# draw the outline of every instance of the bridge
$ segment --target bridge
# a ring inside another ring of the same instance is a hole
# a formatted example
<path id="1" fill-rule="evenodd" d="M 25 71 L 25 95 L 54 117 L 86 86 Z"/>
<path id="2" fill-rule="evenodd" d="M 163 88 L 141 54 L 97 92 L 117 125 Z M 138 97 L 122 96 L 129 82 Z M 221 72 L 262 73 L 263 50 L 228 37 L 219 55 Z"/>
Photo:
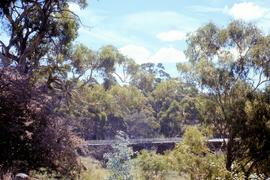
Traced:
<path id="1" fill-rule="evenodd" d="M 147 144 L 173 144 L 178 143 L 182 141 L 182 138 L 143 138 L 139 139 L 129 139 L 128 141 L 128 145 L 132 145 Z M 103 146 L 112 145 L 121 142 L 118 140 L 88 140 L 87 142 L 86 140 L 86 145 L 91 146 Z M 224 138 L 211 138 L 213 139 L 209 139 L 206 141 L 210 144 L 218 144 L 227 143 L 228 139 Z"/>

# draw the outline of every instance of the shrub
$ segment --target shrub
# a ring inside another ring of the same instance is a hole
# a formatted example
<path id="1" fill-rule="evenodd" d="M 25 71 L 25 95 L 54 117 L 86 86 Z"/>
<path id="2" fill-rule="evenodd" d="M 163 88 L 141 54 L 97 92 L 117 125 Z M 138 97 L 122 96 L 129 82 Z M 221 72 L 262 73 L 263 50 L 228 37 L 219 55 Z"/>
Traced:
<path id="1" fill-rule="evenodd" d="M 82 171 L 80 175 L 80 178 L 83 180 L 104 180 L 108 179 L 109 175 L 109 171 L 106 169 L 102 168 L 99 162 L 95 160 L 90 157 L 82 158 L 82 157 L 80 158 L 82 163 L 85 168 L 86 169 Z"/>
<path id="2" fill-rule="evenodd" d="M 138 173 L 139 173 L 141 177 L 139 178 L 144 179 L 165 179 L 165 178 L 168 174 L 168 173 L 171 168 L 171 167 L 167 158 L 165 155 L 160 155 L 153 152 L 142 151 L 137 157 L 136 160 L 136 165 L 138 168 Z"/>
<path id="3" fill-rule="evenodd" d="M 131 159 L 132 154 L 133 156 L 133 150 L 129 147 L 128 146 L 128 139 L 127 135 L 123 132 L 119 131 L 116 136 L 116 139 L 117 143 L 113 145 L 112 144 L 113 151 L 112 153 L 108 153 L 104 154 L 104 158 L 108 160 L 106 164 L 108 169 L 111 170 L 111 175 L 108 179 L 115 180 L 128 180 L 133 179 L 132 174 L 133 165 Z"/>
<path id="4" fill-rule="evenodd" d="M 223 153 L 219 153 L 219 154 L 211 152 L 207 146 L 206 139 L 199 130 L 195 127 L 188 127 L 185 132 L 183 137 L 183 141 L 178 144 L 170 153 L 169 156 L 171 156 L 172 163 L 177 171 L 181 174 L 188 175 L 192 179 L 230 179 L 231 177 L 230 173 L 226 170 L 225 163 L 225 157 Z"/>
<path id="5" fill-rule="evenodd" d="M 54 96 L 49 94 L 44 87 L 31 85 L 31 81 L 25 76 L 20 75 L 16 70 L 9 68 L 0 69 L 0 147 L 1 151 L 0 156 L 0 172 L 3 174 L 10 170 L 14 173 L 19 172 L 24 172 L 26 173 L 33 169 L 37 170 L 41 168 L 46 168 L 49 172 L 54 170 L 63 175 L 71 176 L 78 170 L 78 165 L 71 140 L 69 130 L 65 116 L 54 112 L 55 105 L 56 100 Z"/>

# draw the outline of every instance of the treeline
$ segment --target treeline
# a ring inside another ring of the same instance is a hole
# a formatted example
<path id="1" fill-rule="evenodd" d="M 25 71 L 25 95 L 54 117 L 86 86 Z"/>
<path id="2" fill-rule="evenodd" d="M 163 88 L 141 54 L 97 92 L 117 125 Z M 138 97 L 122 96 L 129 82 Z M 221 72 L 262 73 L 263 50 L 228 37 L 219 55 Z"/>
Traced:
<path id="1" fill-rule="evenodd" d="M 195 174 L 194 167 L 199 174 L 197 178 L 217 177 L 201 175 L 205 166 L 212 161 L 223 170 L 220 177 L 227 177 L 228 173 L 242 173 L 247 177 L 255 173 L 263 178 L 269 177 L 270 157 L 270 48 L 270 36 L 263 33 L 254 25 L 239 21 L 233 21 L 226 27 L 220 28 L 211 23 L 203 26 L 194 32 L 188 35 L 186 55 L 188 63 L 178 63 L 179 77 L 173 79 L 161 64 L 144 63 L 140 65 L 122 55 L 114 46 L 106 46 L 94 51 L 81 44 L 74 44 L 80 22 L 77 16 L 68 9 L 68 1 L 48 0 L 40 1 L 0 1 L 0 17 L 8 38 L 7 42 L 0 41 L 0 144 L 0 172 L 2 177 L 8 173 L 39 171 L 44 168 L 49 172 L 56 172 L 62 177 L 75 177 L 82 169 L 75 150 L 84 139 L 109 139 L 114 137 L 119 130 L 126 132 L 130 138 L 149 137 L 171 137 L 182 136 L 186 128 L 195 125 L 204 136 L 228 138 L 225 154 L 216 162 L 212 152 L 202 143 L 202 135 L 196 130 L 189 130 L 185 136 L 187 139 L 183 145 L 179 145 L 167 156 L 145 153 L 140 155 L 142 168 L 149 168 L 147 159 L 161 160 L 157 170 L 166 171 L 163 162 L 173 163 L 177 173 Z M 85 1 L 73 1 L 83 8 L 87 5 Z M 163 160 L 179 156 L 178 160 Z M 185 166 L 185 163 L 195 163 L 191 166 Z M 208 170 L 210 174 L 216 168 Z M 144 170 L 152 172 L 152 168 Z"/>
<path id="2" fill-rule="evenodd" d="M 175 79 L 161 79 L 151 72 L 150 69 L 156 71 L 154 64 L 149 64 L 138 65 L 138 67 L 148 67 L 150 70 L 140 70 L 133 76 L 131 76 L 132 80 L 129 84 L 122 85 L 117 82 L 109 87 L 105 84 L 95 84 L 84 86 L 79 88 L 70 103 L 66 112 L 70 113 L 77 118 L 77 127 L 76 131 L 82 135 L 86 139 L 110 139 L 115 137 L 117 131 L 124 131 L 132 138 L 170 137 L 181 136 L 186 125 L 194 124 L 199 122 L 195 104 L 191 100 L 197 93 L 195 88 L 179 81 Z M 142 77 L 135 77 L 138 73 Z"/>

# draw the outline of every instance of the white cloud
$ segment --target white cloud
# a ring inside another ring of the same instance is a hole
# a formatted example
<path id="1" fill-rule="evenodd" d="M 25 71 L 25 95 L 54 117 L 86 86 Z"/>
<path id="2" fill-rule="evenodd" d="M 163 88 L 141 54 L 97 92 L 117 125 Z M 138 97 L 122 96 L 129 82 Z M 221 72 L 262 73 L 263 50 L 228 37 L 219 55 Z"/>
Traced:
<path id="1" fill-rule="evenodd" d="M 128 57 L 133 59 L 139 64 L 146 63 L 146 61 L 148 61 L 151 54 L 151 52 L 147 49 L 144 47 L 130 44 L 130 45 L 125 46 L 119 49 L 119 50 L 122 54 L 127 56 Z"/>
<path id="2" fill-rule="evenodd" d="M 260 18 L 264 17 L 268 10 L 262 7 L 251 2 L 244 2 L 240 3 L 237 3 L 232 6 L 228 11 L 228 13 L 236 19 L 240 19 L 248 21 L 256 20 Z"/>
<path id="3" fill-rule="evenodd" d="M 123 36 L 120 32 L 105 29 L 96 27 L 90 28 L 84 27 L 80 27 L 79 30 L 80 37 L 78 39 L 83 42 L 86 43 L 94 44 L 101 41 L 104 44 L 112 44 L 116 46 L 118 46 L 122 44 L 129 44 L 137 40 L 132 37 Z"/>
<path id="4" fill-rule="evenodd" d="M 162 30 L 162 31 L 170 29 L 177 29 L 181 28 L 181 30 L 186 31 L 184 32 L 194 30 L 195 27 L 200 24 L 199 20 L 190 16 L 173 11 L 143 11 L 145 12 L 140 12 L 132 14 L 130 14 L 123 19 L 124 23 L 124 26 L 128 29 L 133 28 L 131 29 L 136 29 L 142 31 L 154 33 L 156 33 L 156 30 Z"/>
<path id="5" fill-rule="evenodd" d="M 77 3 L 70 2 L 69 4 L 68 2 L 69 10 L 73 12 L 80 17 L 80 21 L 82 22 L 83 26 L 95 26 L 98 24 L 102 24 L 104 21 L 108 16 L 108 12 L 101 9 L 95 10 L 90 8 L 89 6 L 85 8 L 81 8 Z"/>
<path id="6" fill-rule="evenodd" d="M 69 8 L 72 12 L 77 13 L 81 11 L 79 10 L 81 10 L 79 5 L 75 3 L 69 3 L 68 6 L 69 4 Z"/>
<path id="7" fill-rule="evenodd" d="M 175 48 L 169 47 L 171 48 L 162 48 L 158 50 L 155 54 L 150 57 L 150 61 L 152 62 L 159 63 L 173 63 L 182 62 L 186 61 L 186 60 L 185 56 L 183 52 Z"/>
<path id="8" fill-rule="evenodd" d="M 172 30 L 171 31 L 163 32 L 157 34 L 157 38 L 163 41 L 167 41 L 170 42 L 184 40 L 186 36 L 186 34 L 180 31 Z"/>
<path id="9" fill-rule="evenodd" d="M 140 64 L 149 62 L 156 63 L 173 63 L 182 62 L 187 61 L 183 52 L 177 49 L 171 47 L 169 48 L 160 48 L 157 52 L 153 53 L 152 53 L 146 48 L 142 46 L 132 45 L 128 45 L 119 49 L 120 52 L 130 58 L 134 59 L 136 63 Z"/>
<path id="10" fill-rule="evenodd" d="M 224 8 L 214 7 L 203 5 L 192 5 L 194 6 L 190 6 L 189 8 L 192 12 L 193 11 L 201 13 L 219 13 L 224 11 Z"/>

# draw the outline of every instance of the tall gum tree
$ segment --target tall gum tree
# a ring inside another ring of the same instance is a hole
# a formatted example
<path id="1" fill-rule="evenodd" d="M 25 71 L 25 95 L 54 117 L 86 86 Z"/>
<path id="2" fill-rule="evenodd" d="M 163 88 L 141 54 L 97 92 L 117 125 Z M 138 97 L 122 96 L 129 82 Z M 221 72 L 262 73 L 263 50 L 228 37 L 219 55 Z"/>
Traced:
<path id="1" fill-rule="evenodd" d="M 40 0 L 12 0 L 10 1 L 1 1 L 0 6 L 0 13 L 2 24 L 1 30 L 4 32 L 4 36 L 8 39 L 6 42 L 0 40 L 0 63 L 2 67 L 14 66 L 18 69 L 20 73 L 27 74 L 33 74 L 38 69 L 46 65 L 50 65 L 50 68 L 45 68 L 45 71 L 49 72 L 57 69 L 57 65 L 62 64 L 64 60 L 63 56 L 67 54 L 68 50 L 71 46 L 71 42 L 76 38 L 79 25 L 79 20 L 78 16 L 69 10 L 69 2 L 74 2 L 81 6 L 82 8 L 86 6 L 86 2 L 83 0 Z"/>
<path id="2" fill-rule="evenodd" d="M 262 33 L 255 25 L 246 23 L 241 21 L 233 21 L 227 27 L 219 28 L 214 24 L 210 23 L 189 34 L 187 41 L 188 47 L 185 53 L 190 62 L 177 65 L 178 69 L 188 82 L 196 85 L 202 94 L 197 100 L 197 105 L 203 120 L 214 127 L 217 136 L 228 138 L 226 166 L 228 170 L 232 170 L 232 164 L 243 160 L 247 163 L 241 163 L 241 170 L 248 174 L 251 172 L 265 173 L 266 169 L 262 168 L 269 159 L 268 156 L 257 158 L 251 152 L 251 145 L 253 152 L 270 152 L 265 137 L 269 137 L 269 129 L 264 123 L 269 122 L 269 117 L 266 121 L 269 112 L 265 108 L 260 116 L 252 116 L 252 126 L 251 126 L 249 113 L 244 110 L 251 106 L 249 101 L 254 103 L 258 100 L 256 94 L 260 94 L 267 91 L 266 90 L 270 81 L 270 51 L 269 44 L 270 36 Z M 256 132 L 253 125 L 267 130 L 264 131 L 264 138 L 258 139 L 255 134 L 253 138 L 246 141 L 251 134 L 246 133 L 253 129 L 252 134 Z M 248 142 L 256 142 L 257 145 L 248 144 Z M 267 107 L 266 102 L 259 101 Z"/>

